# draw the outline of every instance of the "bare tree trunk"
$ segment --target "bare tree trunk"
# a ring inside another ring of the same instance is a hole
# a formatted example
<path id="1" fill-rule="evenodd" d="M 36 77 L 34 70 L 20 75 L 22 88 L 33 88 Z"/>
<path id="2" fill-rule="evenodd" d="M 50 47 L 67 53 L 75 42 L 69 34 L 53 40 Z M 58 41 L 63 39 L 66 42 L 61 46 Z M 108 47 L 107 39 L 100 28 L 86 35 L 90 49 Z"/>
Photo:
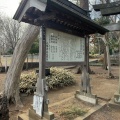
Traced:
<path id="1" fill-rule="evenodd" d="M 80 7 L 86 10 L 89 10 L 89 5 L 88 0 L 80 0 Z"/>
<path id="2" fill-rule="evenodd" d="M 108 74 L 109 78 L 110 78 L 114 77 L 111 72 L 111 64 L 109 52 L 109 47 L 107 43 L 107 41 L 105 37 L 106 36 L 102 37 L 99 37 L 102 39 L 106 46 L 106 50 L 107 58 L 108 70 Z"/>
<path id="3" fill-rule="evenodd" d="M 2 66 L 1 57 L 1 51 L 0 54 L 0 68 Z"/>
<path id="4" fill-rule="evenodd" d="M 118 53 L 119 61 L 119 88 L 118 92 L 120 95 L 120 31 L 119 33 L 119 55 Z"/>
<path id="5" fill-rule="evenodd" d="M 26 64 L 26 70 L 28 70 L 28 55 L 27 53 Z"/>
<path id="6" fill-rule="evenodd" d="M 12 61 L 6 76 L 4 90 L 4 94 L 9 100 L 12 96 L 15 100 L 16 106 L 18 107 L 22 107 L 21 100 L 20 102 L 19 89 L 19 82 L 20 76 L 23 66 L 25 60 L 28 53 L 30 49 L 32 44 L 37 36 L 38 36 L 39 32 L 39 27 L 33 26 L 34 25 L 29 25 L 26 31 L 23 36 L 18 42 L 15 48 L 13 55 Z"/>
<path id="7" fill-rule="evenodd" d="M 108 69 L 108 76 L 111 76 L 111 65 L 109 52 L 109 47 L 110 46 L 106 45 L 106 49 L 107 57 Z M 107 44 L 107 41 L 104 39 L 105 44 Z"/>
<path id="8" fill-rule="evenodd" d="M 106 50 L 106 46 L 105 44 L 104 50 L 104 54 L 103 67 L 106 71 L 107 69 L 107 57 Z"/>

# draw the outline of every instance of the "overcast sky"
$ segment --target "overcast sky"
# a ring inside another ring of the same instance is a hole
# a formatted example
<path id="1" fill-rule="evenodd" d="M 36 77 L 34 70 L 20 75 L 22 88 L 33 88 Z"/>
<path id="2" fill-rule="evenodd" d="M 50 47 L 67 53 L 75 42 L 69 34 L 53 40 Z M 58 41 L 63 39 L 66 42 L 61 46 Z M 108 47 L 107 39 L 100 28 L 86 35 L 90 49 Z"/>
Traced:
<path id="1" fill-rule="evenodd" d="M 0 14 L 1 12 L 4 16 L 4 14 L 10 17 L 13 17 L 17 8 L 18 8 L 20 1 L 21 0 L 0 0 Z"/>
<path id="2" fill-rule="evenodd" d="M 7 16 L 11 17 L 11 19 L 14 15 L 18 7 L 21 0 L 0 0 L 0 15 L 2 12 L 3 16 L 5 14 Z M 93 13 L 91 17 L 94 18 L 98 15 L 97 14 L 95 11 L 94 14 Z M 91 0 L 89 1 L 93 4 L 95 4 L 94 1 L 95 0 Z"/>

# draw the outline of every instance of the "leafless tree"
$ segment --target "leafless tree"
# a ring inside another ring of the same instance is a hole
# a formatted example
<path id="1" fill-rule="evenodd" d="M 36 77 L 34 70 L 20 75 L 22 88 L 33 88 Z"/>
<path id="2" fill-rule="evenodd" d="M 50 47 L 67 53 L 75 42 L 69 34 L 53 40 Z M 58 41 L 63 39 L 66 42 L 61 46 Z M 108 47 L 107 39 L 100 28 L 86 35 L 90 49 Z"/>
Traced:
<path id="1" fill-rule="evenodd" d="M 6 76 L 4 90 L 4 95 L 7 96 L 8 99 L 12 97 L 13 98 L 15 99 L 16 107 L 18 108 L 22 106 L 22 105 L 19 94 L 19 82 L 20 76 L 23 66 L 24 62 L 29 51 L 32 45 L 32 44 L 38 35 L 39 33 L 39 27 L 33 26 L 34 25 L 29 25 L 25 32 L 24 33 L 24 34 L 20 40 L 18 41 L 13 54 L 12 61 Z"/>
<path id="2" fill-rule="evenodd" d="M 0 20 L 1 31 L 0 35 L 0 39 L 2 46 L 4 44 L 7 49 L 8 50 L 9 50 L 13 51 L 19 39 L 21 38 L 22 34 L 21 24 L 20 24 L 16 21 L 7 17 L 2 16 Z"/>
<path id="3" fill-rule="evenodd" d="M 14 51 L 11 64 L 10 65 L 9 69 L 6 76 L 4 89 L 3 92 L 4 95 L 7 96 L 8 99 L 13 98 L 15 98 L 11 100 L 15 100 L 16 106 L 18 108 L 22 106 L 22 105 L 19 94 L 19 82 L 20 76 L 23 66 L 24 62 L 29 51 L 32 45 L 32 44 L 39 33 L 39 27 L 37 27 L 30 25 L 28 27 L 25 31 L 23 35 L 22 36 L 23 31 L 20 29 L 23 28 L 18 22 L 6 17 L 0 17 L 0 26 L 1 30 L 0 35 L 0 43 L 2 43 L 1 46 L 4 44 L 5 46 L 10 48 L 10 49 L 14 50 Z M 23 27 L 26 28 L 26 27 L 27 26 Z"/>

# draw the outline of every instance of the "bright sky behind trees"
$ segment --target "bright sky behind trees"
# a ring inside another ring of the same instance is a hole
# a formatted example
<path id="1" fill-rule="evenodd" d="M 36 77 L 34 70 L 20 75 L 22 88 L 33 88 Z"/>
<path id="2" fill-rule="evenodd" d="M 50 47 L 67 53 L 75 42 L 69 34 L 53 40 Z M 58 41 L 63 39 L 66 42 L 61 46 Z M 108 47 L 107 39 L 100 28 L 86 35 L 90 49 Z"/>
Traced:
<path id="1" fill-rule="evenodd" d="M 19 5 L 20 1 L 21 0 L 0 0 L 0 13 L 4 15 L 4 14 L 10 17 L 14 17 L 13 16 L 15 13 Z"/>
<path id="2" fill-rule="evenodd" d="M 0 0 L 0 14 L 11 17 L 11 19 L 14 15 L 18 7 L 21 0 Z M 95 4 L 95 0 L 89 0 L 91 4 Z M 92 17 L 93 18 L 97 15 L 94 16 L 93 14 Z M 96 0 L 97 2 L 100 0 Z M 95 12 L 94 14 L 96 14 Z M 70 1 L 71 1 L 72 0 L 70 0 Z"/>

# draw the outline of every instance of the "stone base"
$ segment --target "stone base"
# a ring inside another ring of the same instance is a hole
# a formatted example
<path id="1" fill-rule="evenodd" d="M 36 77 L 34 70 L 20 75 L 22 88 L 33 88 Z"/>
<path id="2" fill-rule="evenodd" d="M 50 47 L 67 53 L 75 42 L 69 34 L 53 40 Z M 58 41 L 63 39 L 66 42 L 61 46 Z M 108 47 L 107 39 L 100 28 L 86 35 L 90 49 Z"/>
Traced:
<path id="1" fill-rule="evenodd" d="M 29 119 L 28 115 L 24 114 L 22 114 L 18 116 L 18 120 L 29 120 Z"/>
<path id="2" fill-rule="evenodd" d="M 116 94 L 118 93 L 114 94 L 114 102 L 120 104 L 120 94 Z"/>
<path id="3" fill-rule="evenodd" d="M 50 112 L 44 112 L 44 113 L 43 117 L 42 117 L 37 114 L 36 115 L 35 109 L 34 111 L 31 107 L 29 110 L 28 117 L 29 115 L 29 120 L 54 120 L 54 114 Z"/>
<path id="4" fill-rule="evenodd" d="M 96 105 L 98 102 L 97 96 L 95 95 L 90 94 L 78 91 L 76 91 L 75 97 L 78 99 L 82 100 L 89 103 Z"/>
<path id="5" fill-rule="evenodd" d="M 105 107 L 106 103 L 102 103 L 98 104 L 91 108 L 85 115 L 81 116 L 78 117 L 73 120 L 89 120 L 91 115 L 92 115 L 104 107 Z"/>

